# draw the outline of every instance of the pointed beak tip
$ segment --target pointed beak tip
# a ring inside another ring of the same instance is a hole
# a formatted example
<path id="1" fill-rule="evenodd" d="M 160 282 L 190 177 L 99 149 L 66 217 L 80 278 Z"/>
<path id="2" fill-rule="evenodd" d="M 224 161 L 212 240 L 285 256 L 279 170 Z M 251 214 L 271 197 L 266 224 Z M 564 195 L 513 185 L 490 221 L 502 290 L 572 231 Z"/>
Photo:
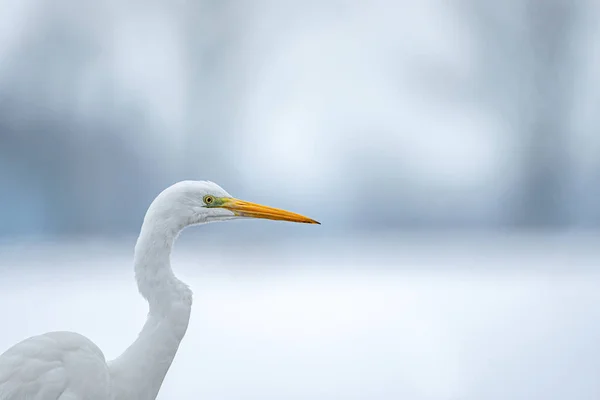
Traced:
<path id="1" fill-rule="evenodd" d="M 308 217 L 288 211 L 254 203 L 232 198 L 226 200 L 222 207 L 233 212 L 238 216 L 253 218 L 258 218 L 276 220 L 300 223 L 315 224 L 321 225 L 320 222 Z"/>
<path id="2" fill-rule="evenodd" d="M 304 217 L 305 219 L 301 221 L 296 221 L 298 222 L 308 224 L 312 224 L 321 225 L 321 222 L 318 221 L 311 218 L 305 217 Z"/>

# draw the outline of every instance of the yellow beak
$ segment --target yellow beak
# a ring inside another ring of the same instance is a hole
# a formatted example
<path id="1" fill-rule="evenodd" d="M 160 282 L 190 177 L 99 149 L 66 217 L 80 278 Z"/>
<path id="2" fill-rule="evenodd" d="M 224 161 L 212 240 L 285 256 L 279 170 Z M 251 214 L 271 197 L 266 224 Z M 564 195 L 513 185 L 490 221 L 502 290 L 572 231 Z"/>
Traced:
<path id="1" fill-rule="evenodd" d="M 233 198 L 225 198 L 220 206 L 225 209 L 232 211 L 236 215 L 246 217 L 285 221 L 301 223 L 321 224 L 317 221 L 299 214 L 276 208 L 266 206 Z"/>

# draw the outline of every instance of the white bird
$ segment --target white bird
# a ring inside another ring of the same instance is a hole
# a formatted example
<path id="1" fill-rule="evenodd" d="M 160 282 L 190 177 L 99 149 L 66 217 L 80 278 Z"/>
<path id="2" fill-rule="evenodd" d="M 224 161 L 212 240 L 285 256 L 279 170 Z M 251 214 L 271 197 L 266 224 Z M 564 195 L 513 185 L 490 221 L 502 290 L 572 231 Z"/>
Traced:
<path id="1" fill-rule="evenodd" d="M 318 222 L 304 216 L 283 210 L 235 199 L 217 184 L 207 181 L 183 181 L 170 186 L 157 196 L 146 213 L 134 251 L 134 269 L 139 291 L 149 304 L 149 311 L 146 322 L 136 340 L 115 360 L 107 362 L 101 350 L 85 336 L 70 332 L 52 332 L 29 338 L 13 346 L 0 356 L 0 400 L 140 400 L 155 399 L 187 329 L 191 311 L 192 293 L 186 284 L 175 277 L 170 264 L 170 255 L 173 244 L 179 233 L 187 226 L 240 218 L 261 218 L 314 224 Z"/>

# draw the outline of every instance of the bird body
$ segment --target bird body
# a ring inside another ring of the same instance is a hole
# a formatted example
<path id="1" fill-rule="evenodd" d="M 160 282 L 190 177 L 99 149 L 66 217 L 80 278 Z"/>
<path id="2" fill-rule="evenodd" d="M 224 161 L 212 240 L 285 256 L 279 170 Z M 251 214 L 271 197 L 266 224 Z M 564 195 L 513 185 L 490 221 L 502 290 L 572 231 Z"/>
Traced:
<path id="1" fill-rule="evenodd" d="M 179 233 L 188 226 L 240 218 L 260 218 L 308 223 L 319 223 L 298 214 L 235 199 L 219 186 L 209 181 L 183 181 L 170 186 L 158 195 L 148 209 L 135 247 L 134 258 L 135 276 L 140 294 L 148 301 L 149 309 L 147 320 L 137 338 L 117 359 L 107 362 L 101 350 L 92 342 L 80 334 L 69 332 L 51 332 L 26 339 L 10 348 L 0 356 L 0 400 L 148 400 L 155 399 L 187 330 L 192 306 L 192 290 L 174 275 L 170 262 L 171 249 Z"/>
<path id="2" fill-rule="evenodd" d="M 44 400 L 48 399 L 73 400 L 77 399 L 98 400 L 113 399 L 110 384 L 111 380 L 109 370 L 103 354 L 95 344 L 85 337 L 79 334 L 71 332 L 50 332 L 41 335 L 35 336 L 18 343 L 6 351 L 0 359 L 0 399 L 19 399 Z"/>

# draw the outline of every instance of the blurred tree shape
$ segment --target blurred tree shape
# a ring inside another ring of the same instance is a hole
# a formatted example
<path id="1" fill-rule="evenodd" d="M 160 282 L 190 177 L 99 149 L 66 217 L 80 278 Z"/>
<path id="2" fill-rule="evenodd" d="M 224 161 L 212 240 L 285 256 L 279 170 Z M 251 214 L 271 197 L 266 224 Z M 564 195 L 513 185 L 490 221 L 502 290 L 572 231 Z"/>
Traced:
<path id="1" fill-rule="evenodd" d="M 478 48 L 482 86 L 476 92 L 483 103 L 498 115 L 499 121 L 515 132 L 513 159 L 517 170 L 513 224 L 526 227 L 558 227 L 567 225 L 569 221 L 566 204 L 569 200 L 567 190 L 570 166 L 569 139 L 570 120 L 574 93 L 573 83 L 576 79 L 577 58 L 573 50 L 582 15 L 586 12 L 585 2 L 572 2 L 568 0 L 511 0 L 503 2 L 470 0 L 464 0 L 462 4 Z"/>

